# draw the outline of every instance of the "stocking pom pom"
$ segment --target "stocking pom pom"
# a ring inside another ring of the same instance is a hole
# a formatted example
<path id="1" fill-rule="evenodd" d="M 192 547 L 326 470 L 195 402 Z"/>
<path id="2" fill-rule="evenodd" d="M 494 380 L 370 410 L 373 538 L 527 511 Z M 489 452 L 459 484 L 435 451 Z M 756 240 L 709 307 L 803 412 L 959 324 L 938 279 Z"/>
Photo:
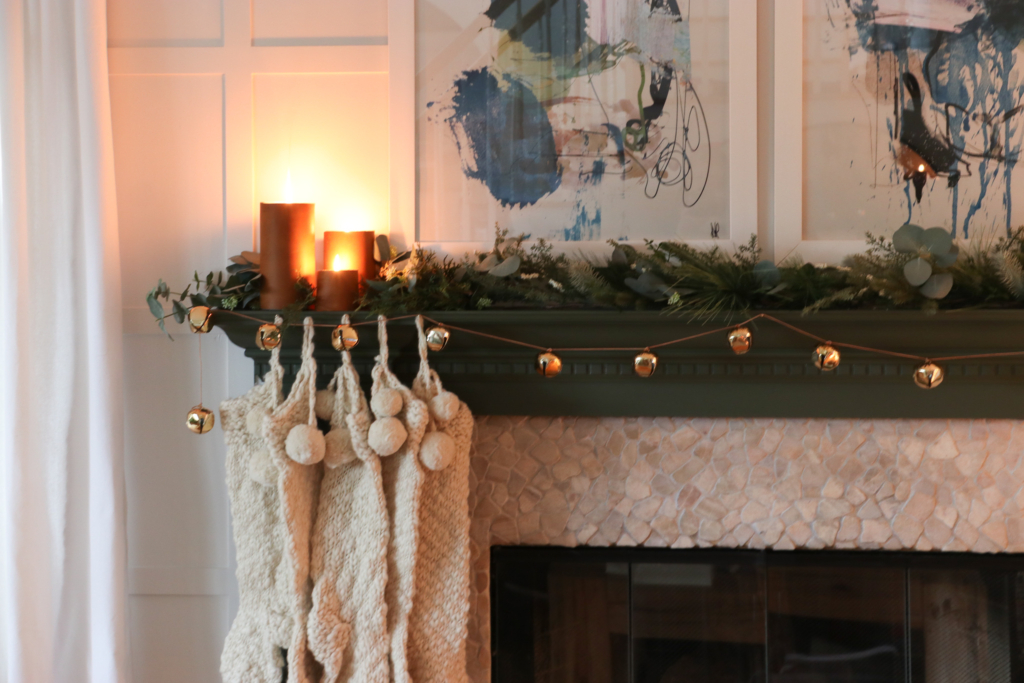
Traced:
<path id="1" fill-rule="evenodd" d="M 368 444 L 378 455 L 385 457 L 396 453 L 406 441 L 408 435 L 406 429 L 400 420 L 394 417 L 384 417 L 377 420 L 370 426 L 368 434 Z"/>
<path id="2" fill-rule="evenodd" d="M 263 435 L 262 431 L 265 417 L 270 414 L 270 411 L 261 407 L 255 407 L 246 414 L 245 422 L 247 431 L 252 435 L 259 436 Z"/>
<path id="3" fill-rule="evenodd" d="M 440 471 L 447 467 L 453 460 L 455 456 L 456 446 L 454 439 L 447 433 L 440 431 L 435 431 L 426 435 L 421 443 L 420 459 L 425 467 L 433 471 Z"/>
<path id="4" fill-rule="evenodd" d="M 278 472 L 276 467 L 273 462 L 270 453 L 265 449 L 261 449 L 255 453 L 249 462 L 248 471 L 250 478 L 264 487 L 271 487 L 276 485 Z"/>
<path id="5" fill-rule="evenodd" d="M 353 461 L 357 458 L 352 442 L 349 430 L 345 427 L 335 426 L 325 435 L 325 443 L 326 447 L 324 461 L 326 467 L 333 469 Z"/>
<path id="6" fill-rule="evenodd" d="M 314 426 L 306 424 L 301 424 L 293 427 L 286 438 L 285 449 L 288 456 L 297 463 L 305 465 L 313 465 L 323 460 L 325 452 L 325 438 L 322 432 Z"/>
<path id="7" fill-rule="evenodd" d="M 430 412 L 435 419 L 445 423 L 454 418 L 458 413 L 460 402 L 458 398 L 453 392 L 443 391 L 431 399 L 429 404 Z"/>
<path id="8" fill-rule="evenodd" d="M 335 393 L 327 389 L 316 391 L 315 402 L 315 413 L 318 418 L 329 422 L 334 412 Z"/>
<path id="9" fill-rule="evenodd" d="M 371 399 L 371 408 L 374 414 L 379 418 L 392 417 L 398 415 L 403 406 L 403 398 L 401 394 L 398 390 L 391 388 L 383 388 L 376 392 Z"/>

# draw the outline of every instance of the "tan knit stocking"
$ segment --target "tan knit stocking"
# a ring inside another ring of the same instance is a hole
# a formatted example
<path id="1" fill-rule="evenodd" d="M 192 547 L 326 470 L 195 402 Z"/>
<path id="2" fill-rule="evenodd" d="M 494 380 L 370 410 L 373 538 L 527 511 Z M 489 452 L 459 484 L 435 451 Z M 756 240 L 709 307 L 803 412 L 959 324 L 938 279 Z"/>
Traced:
<path id="1" fill-rule="evenodd" d="M 309 426 L 317 373 L 313 352 L 313 332 L 312 319 L 307 317 L 304 323 L 302 362 L 289 396 L 268 417 L 265 432 L 270 448 L 271 458 L 279 470 L 278 488 L 285 538 L 282 563 L 277 573 L 277 588 L 291 618 L 288 639 L 288 683 L 311 683 L 319 678 L 319 668 L 307 651 L 306 619 L 310 609 L 309 570 L 310 552 L 309 544 L 319 493 L 323 464 L 303 465 L 291 459 L 286 450 L 286 441 L 292 428 L 300 425 Z"/>
<path id="2" fill-rule="evenodd" d="M 422 318 L 417 316 L 421 360 L 419 372 L 413 383 L 413 392 L 432 408 L 428 431 L 446 432 L 454 441 L 454 458 L 439 471 L 426 471 L 420 493 L 419 516 L 420 529 L 413 605 L 409 618 L 409 635 L 408 656 L 410 678 L 417 683 L 466 683 L 467 679 L 466 645 L 470 588 L 469 510 L 468 506 L 470 454 L 474 421 L 467 405 L 449 396 L 443 396 L 440 404 L 434 400 L 444 392 L 438 375 L 429 367 Z M 445 414 L 444 399 L 454 399 L 458 406 L 453 418 Z"/>
<path id="3" fill-rule="evenodd" d="M 388 367 L 388 344 L 385 318 L 380 315 L 378 327 L 380 352 L 372 372 L 373 382 L 371 394 L 375 397 L 386 389 L 396 390 L 402 397 L 402 408 L 397 417 L 404 426 L 407 436 L 398 451 L 382 459 L 383 483 L 388 510 L 390 534 L 388 556 L 388 579 L 386 591 L 387 617 L 393 680 L 397 683 L 410 683 L 407 656 L 408 620 L 413 601 L 417 563 L 417 545 L 419 498 L 423 473 L 418 461 L 418 450 L 427 425 L 428 417 L 426 405 L 398 380 Z"/>
<path id="4" fill-rule="evenodd" d="M 237 559 L 236 575 L 239 594 L 239 608 L 225 642 L 221 660 L 221 672 L 224 683 L 280 683 L 284 664 L 280 647 L 287 644 L 279 637 L 288 618 L 274 586 L 276 569 L 281 562 L 284 539 L 276 477 L 269 455 L 263 431 L 264 416 L 281 402 L 281 389 L 284 372 L 279 359 L 279 348 L 271 353 L 270 368 L 263 382 L 242 396 L 222 402 L 220 406 L 221 421 L 227 446 L 226 470 Z M 263 484 L 252 476 L 253 467 L 258 467 Z"/>
<path id="5" fill-rule="evenodd" d="M 348 350 L 342 352 L 342 362 L 329 387 L 334 389 L 334 403 L 326 462 L 336 464 L 325 469 L 312 541 L 311 575 L 314 583 L 308 627 L 310 649 L 324 668 L 323 682 L 388 683 L 389 675 L 385 589 L 387 582 L 388 518 L 381 477 L 381 460 L 367 445 L 367 435 L 372 418 Z M 331 458 L 332 447 L 345 451 L 344 457 Z M 350 323 L 346 314 L 341 323 Z"/>

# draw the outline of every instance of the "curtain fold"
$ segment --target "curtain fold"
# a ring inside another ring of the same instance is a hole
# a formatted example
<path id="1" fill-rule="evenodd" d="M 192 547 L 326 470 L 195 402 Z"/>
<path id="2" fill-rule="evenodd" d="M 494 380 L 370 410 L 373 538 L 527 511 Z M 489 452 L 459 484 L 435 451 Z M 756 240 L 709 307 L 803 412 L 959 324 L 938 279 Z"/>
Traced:
<path id="1" fill-rule="evenodd" d="M 0 5 L 0 681 L 12 683 L 120 683 L 129 679 L 126 620 L 126 572 L 120 278 L 106 49 L 106 9 L 104 0 L 1 0 Z"/>

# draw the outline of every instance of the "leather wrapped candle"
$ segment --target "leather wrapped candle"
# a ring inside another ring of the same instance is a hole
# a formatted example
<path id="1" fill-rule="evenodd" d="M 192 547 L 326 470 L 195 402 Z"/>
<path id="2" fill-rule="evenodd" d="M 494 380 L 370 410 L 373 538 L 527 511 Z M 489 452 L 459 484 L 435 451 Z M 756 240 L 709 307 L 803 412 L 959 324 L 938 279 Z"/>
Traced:
<path id="1" fill-rule="evenodd" d="M 266 310 L 278 310 L 298 300 L 295 282 L 302 276 L 312 281 L 315 270 L 314 203 L 260 203 L 260 264 L 263 281 L 260 292 L 260 308 Z"/>
<path id="2" fill-rule="evenodd" d="M 324 236 L 323 250 L 324 256 L 324 268 L 331 268 L 336 256 L 341 256 L 341 270 L 358 270 L 360 285 L 368 279 L 377 279 L 374 258 L 374 231 L 355 231 L 351 232 L 333 231 L 325 231 Z"/>
<path id="3" fill-rule="evenodd" d="M 323 270 L 318 272 L 315 307 L 317 311 L 350 311 L 354 309 L 359 292 L 359 275 L 357 270 L 338 270 Z M 336 269 L 341 267 L 341 257 L 335 256 L 334 263 Z"/>

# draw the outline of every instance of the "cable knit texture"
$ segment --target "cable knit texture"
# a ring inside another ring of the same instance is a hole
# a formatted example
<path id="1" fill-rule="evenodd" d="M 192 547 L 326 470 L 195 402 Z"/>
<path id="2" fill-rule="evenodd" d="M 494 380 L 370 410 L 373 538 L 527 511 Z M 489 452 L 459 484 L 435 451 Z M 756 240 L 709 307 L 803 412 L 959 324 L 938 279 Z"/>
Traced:
<path id="1" fill-rule="evenodd" d="M 236 549 L 239 608 L 226 639 L 221 660 L 221 672 L 224 683 L 280 683 L 284 663 L 280 648 L 288 643 L 281 638 L 290 620 L 275 588 L 275 576 L 283 557 L 284 537 L 276 479 L 271 486 L 263 485 L 250 476 L 251 462 L 265 452 L 267 445 L 261 429 L 249 430 L 246 419 L 271 410 L 281 402 L 281 389 L 284 372 L 279 359 L 279 350 L 275 349 L 271 355 L 270 368 L 264 382 L 240 397 L 223 401 L 220 406 L 221 422 L 227 446 L 226 472 Z"/>
<path id="2" fill-rule="evenodd" d="M 372 390 L 373 395 L 387 388 L 396 389 L 402 394 L 403 406 L 397 417 L 407 429 L 407 439 L 398 451 L 382 460 L 382 475 L 389 520 L 389 540 L 386 597 L 388 628 L 392 669 L 392 680 L 396 683 L 410 683 L 407 654 L 409 614 L 413 603 L 417 557 L 419 499 L 423 472 L 418 460 L 418 450 L 426 429 L 428 418 L 427 406 L 396 378 L 388 366 L 388 349 L 386 319 L 381 315 L 378 325 L 380 348 L 372 374 L 373 379 Z"/>
<path id="3" fill-rule="evenodd" d="M 314 583 L 308 628 L 310 649 L 324 668 L 323 682 L 349 681 L 363 683 L 388 683 L 389 675 L 385 588 L 387 584 L 388 519 L 382 481 L 381 460 L 367 444 L 367 435 L 372 418 L 349 352 L 343 351 L 341 364 L 330 385 L 334 396 L 331 432 L 347 429 L 357 459 L 325 470 L 320 495 L 319 508 L 312 538 L 311 575 Z M 346 314 L 342 324 L 350 323 Z"/>
<path id="4" fill-rule="evenodd" d="M 410 678 L 417 683 L 463 683 L 467 681 L 466 641 L 469 610 L 470 577 L 469 514 L 469 473 L 474 421 L 467 404 L 460 402 L 454 419 L 444 422 L 431 414 L 427 431 L 440 430 L 452 437 L 456 446 L 454 460 L 440 471 L 426 471 L 421 489 L 419 509 L 419 542 L 413 606 L 409 618 L 408 660 Z M 419 372 L 413 383 L 413 392 L 426 404 L 443 391 L 439 376 L 429 367 L 421 317 L 416 320 L 419 334 L 421 360 Z"/>
<path id="5" fill-rule="evenodd" d="M 289 396 L 271 414 L 264 422 L 264 433 L 267 439 L 272 460 L 279 470 L 278 487 L 281 514 L 285 531 L 284 556 L 277 578 L 279 597 L 286 606 L 290 618 L 287 648 L 288 652 L 288 683 L 310 683 L 319 680 L 319 667 L 308 651 L 306 623 L 310 607 L 309 567 L 310 557 L 309 543 L 318 499 L 323 465 L 303 465 L 291 459 L 286 452 L 285 442 L 291 429 L 297 425 L 308 425 L 314 404 L 316 372 L 316 363 L 313 357 L 313 332 L 312 319 L 307 317 L 304 324 L 302 362 Z"/>

